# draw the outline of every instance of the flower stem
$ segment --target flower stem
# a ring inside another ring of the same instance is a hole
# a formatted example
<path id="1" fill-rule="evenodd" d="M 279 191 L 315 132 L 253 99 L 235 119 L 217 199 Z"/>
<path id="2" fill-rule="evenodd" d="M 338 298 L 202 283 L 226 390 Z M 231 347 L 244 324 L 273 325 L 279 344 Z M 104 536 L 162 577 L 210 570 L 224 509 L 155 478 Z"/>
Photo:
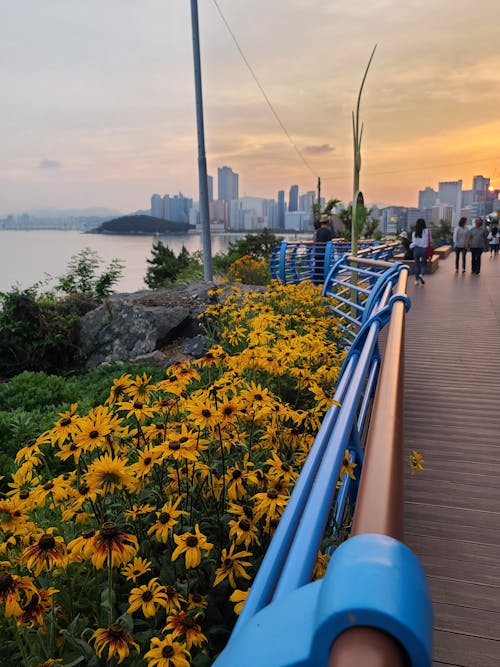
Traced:
<path id="1" fill-rule="evenodd" d="M 22 657 L 22 661 L 25 667 L 29 667 L 28 657 L 20 634 L 15 620 L 12 621 L 13 633 L 15 638 Z"/>

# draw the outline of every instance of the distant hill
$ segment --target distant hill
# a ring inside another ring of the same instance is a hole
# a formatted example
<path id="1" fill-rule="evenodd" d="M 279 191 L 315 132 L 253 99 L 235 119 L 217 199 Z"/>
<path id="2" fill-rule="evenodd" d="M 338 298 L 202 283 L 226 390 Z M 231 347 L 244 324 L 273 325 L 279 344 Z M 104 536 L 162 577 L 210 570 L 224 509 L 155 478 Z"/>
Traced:
<path id="1" fill-rule="evenodd" d="M 173 222 L 146 215 L 127 215 L 104 222 L 97 228 L 91 231 L 95 233 L 120 234 L 142 234 L 183 233 L 195 227 L 188 223 L 181 223 Z"/>
<path id="2" fill-rule="evenodd" d="M 59 209 L 51 207 L 53 208 L 46 208 L 32 209 L 26 212 L 29 216 L 40 218 L 61 218 L 86 217 L 115 218 L 123 214 L 121 211 L 114 209 L 103 207 L 93 207 L 78 209 Z"/>

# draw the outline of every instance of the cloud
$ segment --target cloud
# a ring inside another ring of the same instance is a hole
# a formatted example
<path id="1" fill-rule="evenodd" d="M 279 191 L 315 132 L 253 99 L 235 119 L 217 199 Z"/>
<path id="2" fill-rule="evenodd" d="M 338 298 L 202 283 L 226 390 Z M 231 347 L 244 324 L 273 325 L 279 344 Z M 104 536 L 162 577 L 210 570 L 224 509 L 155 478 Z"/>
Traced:
<path id="1" fill-rule="evenodd" d="M 335 150 L 334 147 L 329 144 L 323 144 L 321 145 L 313 145 L 305 147 L 302 152 L 310 155 L 317 154 L 322 154 L 331 152 Z"/>
<path id="2" fill-rule="evenodd" d="M 60 168 L 62 165 L 59 161 L 50 159 L 42 159 L 39 164 L 39 168 L 44 169 Z"/>

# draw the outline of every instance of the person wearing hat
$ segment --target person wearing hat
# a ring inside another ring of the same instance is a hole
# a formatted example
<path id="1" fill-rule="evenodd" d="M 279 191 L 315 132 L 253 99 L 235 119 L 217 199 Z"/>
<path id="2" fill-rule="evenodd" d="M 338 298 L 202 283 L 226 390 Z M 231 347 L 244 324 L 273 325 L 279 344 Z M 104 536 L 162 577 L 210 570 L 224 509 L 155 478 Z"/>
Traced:
<path id="1" fill-rule="evenodd" d="M 410 242 L 406 231 L 402 231 L 399 235 L 401 244 L 403 248 L 404 252 L 404 260 L 413 260 L 413 252 L 410 246 Z"/>

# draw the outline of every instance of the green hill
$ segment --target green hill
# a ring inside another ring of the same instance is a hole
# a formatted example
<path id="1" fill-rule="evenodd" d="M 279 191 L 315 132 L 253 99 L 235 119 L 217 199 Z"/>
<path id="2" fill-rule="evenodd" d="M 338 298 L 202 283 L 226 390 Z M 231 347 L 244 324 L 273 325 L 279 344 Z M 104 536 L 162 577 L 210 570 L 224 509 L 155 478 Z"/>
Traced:
<path id="1" fill-rule="evenodd" d="M 103 223 L 92 232 L 96 233 L 119 234 L 146 234 L 183 233 L 195 227 L 188 223 L 179 223 L 169 221 L 146 215 L 130 215 L 124 216 L 107 221 Z"/>

